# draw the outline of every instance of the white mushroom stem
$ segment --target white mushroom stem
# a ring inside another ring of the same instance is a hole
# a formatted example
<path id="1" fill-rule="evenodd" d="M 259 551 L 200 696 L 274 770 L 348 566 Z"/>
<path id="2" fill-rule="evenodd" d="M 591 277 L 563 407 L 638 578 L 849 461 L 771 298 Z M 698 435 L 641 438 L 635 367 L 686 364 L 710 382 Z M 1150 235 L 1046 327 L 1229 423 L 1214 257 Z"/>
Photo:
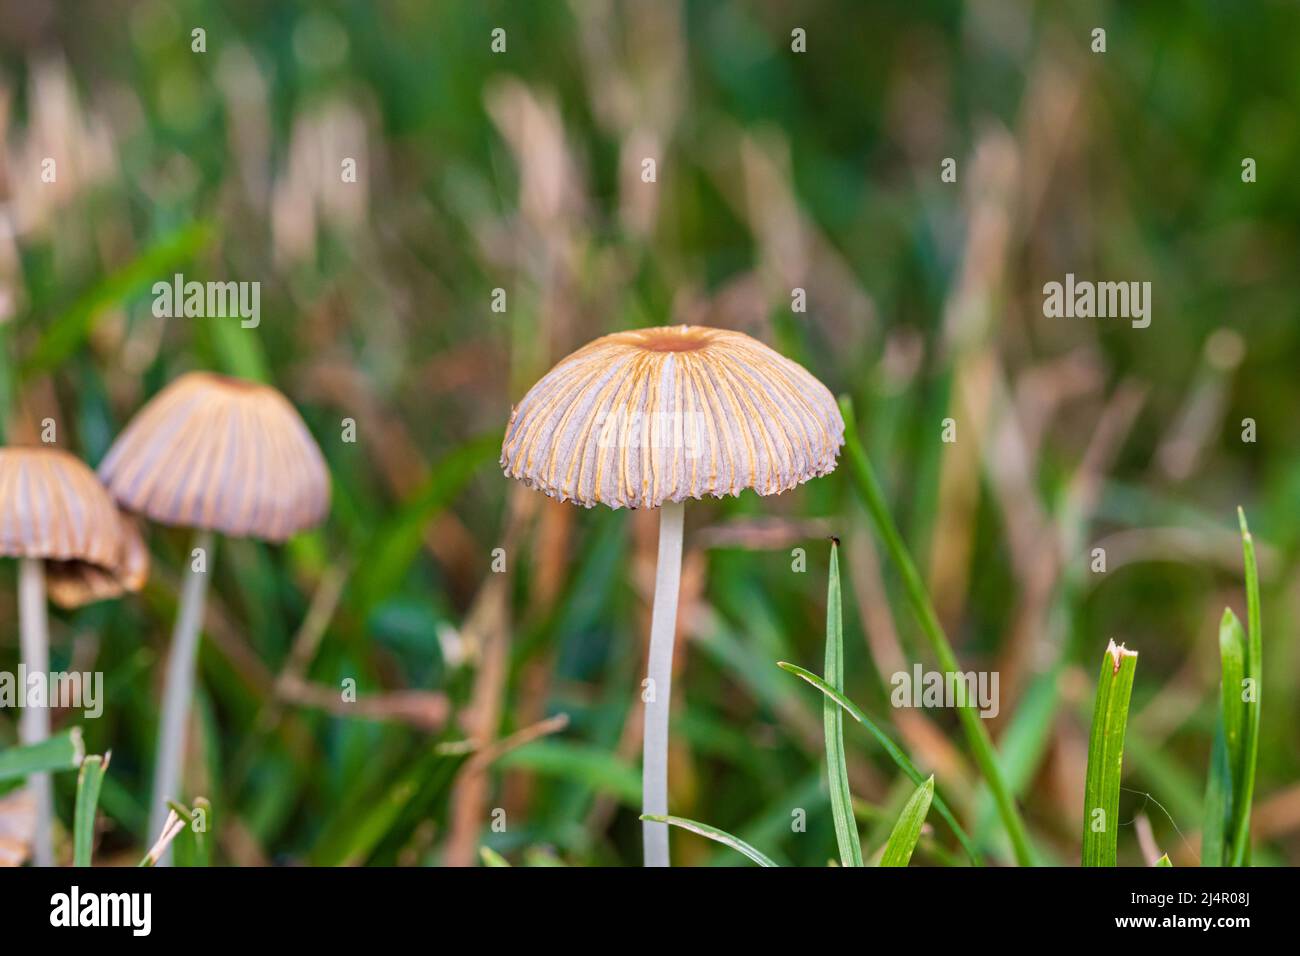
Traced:
<path id="1" fill-rule="evenodd" d="M 667 816 L 667 764 L 672 670 L 681 564 L 684 503 L 665 502 L 661 507 L 656 578 L 652 614 L 648 678 L 643 697 L 645 701 L 643 737 L 643 814 Z M 669 867 L 669 837 L 667 824 L 645 821 L 643 825 L 644 865 L 648 867 Z"/>
<path id="2" fill-rule="evenodd" d="M 49 675 L 48 624 L 43 560 L 25 557 L 19 564 L 19 606 L 21 658 L 28 674 Z M 30 776 L 27 782 L 35 797 L 37 820 L 32 860 L 36 866 L 49 867 L 54 865 L 52 833 L 53 815 L 51 777 L 47 772 Z M 48 738 L 50 729 L 50 716 L 48 706 L 35 707 L 28 705 L 22 708 L 19 730 L 20 742 L 26 745 L 35 744 Z"/>
<path id="3" fill-rule="evenodd" d="M 197 532 L 193 548 L 202 551 L 202 571 L 195 571 L 195 556 L 192 550 L 178 609 L 166 671 L 161 720 L 156 755 L 154 781 L 148 832 L 151 838 L 163 830 L 169 811 L 168 800 L 180 800 L 179 790 L 185 757 L 185 745 L 192 701 L 196 662 L 209 578 L 213 567 L 215 539 L 211 531 Z M 159 866 L 171 865 L 171 853 L 169 848 L 158 861 Z"/>

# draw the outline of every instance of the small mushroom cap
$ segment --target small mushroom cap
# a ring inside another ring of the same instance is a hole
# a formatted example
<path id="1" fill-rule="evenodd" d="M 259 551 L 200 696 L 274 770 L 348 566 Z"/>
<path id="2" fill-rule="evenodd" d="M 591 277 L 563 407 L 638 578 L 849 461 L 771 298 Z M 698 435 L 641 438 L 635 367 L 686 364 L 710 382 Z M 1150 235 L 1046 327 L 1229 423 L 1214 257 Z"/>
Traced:
<path id="1" fill-rule="evenodd" d="M 329 474 L 320 451 L 299 414 L 279 392 L 270 386 L 198 371 L 178 378 L 143 407 L 116 441 L 99 468 L 99 475 L 121 506 L 165 525 L 211 530 L 233 537 L 252 537 L 277 543 L 320 523 L 328 510 L 330 494 Z"/>
<path id="2" fill-rule="evenodd" d="M 833 470 L 844 439 L 844 421 L 830 391 L 804 368 L 743 333 L 693 326 L 675 326 L 616 333 L 597 339 L 561 361 L 529 390 L 511 415 L 500 459 L 505 474 L 557 498 L 591 506 L 646 508 L 708 495 L 719 497 L 752 488 L 760 495 L 778 494 Z"/>
<path id="3" fill-rule="evenodd" d="M 110 571 L 95 565 L 82 562 L 50 562 L 46 564 L 45 581 L 47 593 L 50 600 L 62 608 L 70 610 L 94 603 L 120 597 L 125 591 L 120 580 Z"/>
<path id="4" fill-rule="evenodd" d="M 122 521 L 115 503 L 92 471 L 76 457 L 52 447 L 0 448 L 0 556 L 41 559 L 56 562 L 80 562 L 111 569 L 119 564 L 122 546 Z"/>
<path id="5" fill-rule="evenodd" d="M 78 608 L 88 604 L 116 598 L 127 592 L 138 592 L 147 581 L 150 564 L 149 554 L 135 519 L 121 514 L 122 545 L 117 566 L 111 569 L 80 561 L 46 562 L 46 585 L 48 596 L 53 602 L 66 609 Z"/>

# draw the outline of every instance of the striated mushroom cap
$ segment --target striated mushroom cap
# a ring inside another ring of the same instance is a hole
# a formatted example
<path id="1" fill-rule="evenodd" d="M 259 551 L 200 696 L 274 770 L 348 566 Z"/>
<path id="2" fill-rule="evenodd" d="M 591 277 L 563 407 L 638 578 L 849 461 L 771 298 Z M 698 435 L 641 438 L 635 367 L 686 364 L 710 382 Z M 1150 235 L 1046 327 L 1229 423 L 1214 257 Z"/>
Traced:
<path id="1" fill-rule="evenodd" d="M 149 555 L 135 519 L 121 514 L 122 544 L 117 565 L 110 569 L 82 561 L 46 562 L 46 588 L 50 600 L 67 610 L 101 601 L 116 598 L 127 592 L 138 592 L 147 581 L 150 564 Z"/>
<path id="2" fill-rule="evenodd" d="M 719 497 L 752 488 L 760 495 L 778 494 L 833 470 L 844 439 L 844 421 L 830 391 L 804 368 L 743 333 L 693 326 L 674 326 L 615 333 L 595 340 L 561 361 L 531 388 L 511 414 L 500 462 L 506 475 L 559 499 L 594 506 L 645 508 L 709 495 Z"/>
<path id="3" fill-rule="evenodd" d="M 100 477 L 122 506 L 161 524 L 211 530 L 233 537 L 253 537 L 277 543 L 320 523 L 329 508 L 330 477 L 319 449 L 296 410 L 275 388 L 202 371 L 180 376 L 144 406 L 119 437 L 99 467 Z"/>
<path id="4" fill-rule="evenodd" d="M 62 450 L 45 447 L 0 448 L 0 556 L 43 559 L 53 562 L 80 562 L 111 569 L 119 564 L 122 546 L 122 517 L 106 489 L 84 463 Z"/>

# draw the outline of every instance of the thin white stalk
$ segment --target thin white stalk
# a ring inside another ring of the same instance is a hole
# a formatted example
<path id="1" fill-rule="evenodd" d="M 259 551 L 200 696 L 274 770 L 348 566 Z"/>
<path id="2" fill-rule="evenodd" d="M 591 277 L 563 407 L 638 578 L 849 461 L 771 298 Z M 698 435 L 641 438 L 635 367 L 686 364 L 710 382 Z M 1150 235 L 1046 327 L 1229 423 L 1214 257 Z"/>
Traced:
<path id="1" fill-rule="evenodd" d="M 655 592 L 653 602 L 649 659 L 649 683 L 645 688 L 643 748 L 643 814 L 657 816 L 667 816 L 667 760 L 672 669 L 681 564 L 684 503 L 668 503 L 661 507 Z M 663 822 L 644 821 L 643 826 L 644 864 L 648 867 L 669 867 L 669 826 Z"/>
<path id="2" fill-rule="evenodd" d="M 49 675 L 48 624 L 43 560 L 25 557 L 19 564 L 19 605 L 21 658 L 28 674 Z M 37 821 L 33 852 L 33 862 L 35 866 L 50 867 L 54 865 L 52 832 L 53 814 L 51 779 L 48 773 L 29 776 L 28 785 L 33 792 L 36 805 Z M 20 718 L 19 735 L 21 744 L 35 744 L 49 737 L 50 715 L 48 707 L 23 706 Z"/>
<path id="3" fill-rule="evenodd" d="M 185 758 L 185 745 L 192 701 L 196 662 L 209 578 L 213 570 L 214 538 L 211 531 L 197 532 L 193 547 L 203 551 L 203 572 L 195 572 L 193 550 L 184 582 L 173 633 L 165 680 L 161 720 L 156 755 L 154 781 L 148 831 L 151 836 L 163 831 L 170 810 L 167 800 L 181 800 L 179 790 Z M 171 863 L 171 850 L 167 848 L 156 865 L 167 866 Z"/>

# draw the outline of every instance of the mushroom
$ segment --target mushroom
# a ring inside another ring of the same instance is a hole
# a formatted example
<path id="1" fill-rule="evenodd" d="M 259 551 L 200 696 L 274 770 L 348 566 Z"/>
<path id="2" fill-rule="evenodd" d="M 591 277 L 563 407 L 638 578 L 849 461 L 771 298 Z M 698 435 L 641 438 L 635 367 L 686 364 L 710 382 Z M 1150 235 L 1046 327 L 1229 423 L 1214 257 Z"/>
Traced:
<path id="1" fill-rule="evenodd" d="M 178 608 L 166 674 L 148 833 L 161 832 L 168 810 L 167 799 L 178 796 L 197 652 L 215 533 L 277 543 L 319 524 L 327 513 L 330 495 L 329 475 L 321 452 L 298 413 L 282 394 L 270 386 L 205 372 L 191 372 L 173 381 L 139 411 L 106 455 L 99 469 L 101 479 L 123 508 L 162 524 L 194 529 L 196 534 Z"/>
<path id="2" fill-rule="evenodd" d="M 124 514 L 121 518 L 122 544 L 118 565 L 113 568 L 106 568 L 84 561 L 48 562 L 45 570 L 46 586 L 50 600 L 64 609 L 75 609 L 93 603 L 116 598 L 127 592 L 138 592 L 147 581 L 149 569 L 149 555 L 136 521 Z"/>
<path id="3" fill-rule="evenodd" d="M 750 487 L 761 495 L 778 494 L 833 470 L 844 439 L 844 422 L 830 391 L 804 368 L 743 333 L 686 325 L 621 332 L 599 338 L 561 361 L 531 388 L 511 414 L 500 459 L 505 474 L 558 499 L 584 505 L 660 509 L 660 523 L 643 736 L 643 814 L 667 815 L 667 746 L 672 665 L 681 560 L 684 502 L 689 498 L 733 496 Z M 642 824 L 646 866 L 668 866 L 668 826 L 647 820 Z"/>
<path id="4" fill-rule="evenodd" d="M 133 570 L 122 578 L 127 561 L 124 542 L 127 523 L 93 472 L 79 460 L 64 451 L 46 447 L 0 448 L 0 555 L 20 559 L 18 580 L 21 659 L 30 673 L 49 675 L 48 623 L 46 605 L 48 575 L 50 596 L 66 608 L 101 599 L 85 591 L 70 590 L 67 581 L 84 579 L 96 581 L 97 595 L 108 596 L 111 581 L 117 592 L 142 586 L 148 570 L 147 552 L 133 553 L 128 560 Z M 53 866 L 52 828 L 53 816 L 51 783 L 48 773 L 31 777 L 38 817 L 33 859 L 37 866 Z M 20 741 L 27 745 L 49 737 L 50 721 L 49 707 L 24 706 L 20 719 Z"/>

